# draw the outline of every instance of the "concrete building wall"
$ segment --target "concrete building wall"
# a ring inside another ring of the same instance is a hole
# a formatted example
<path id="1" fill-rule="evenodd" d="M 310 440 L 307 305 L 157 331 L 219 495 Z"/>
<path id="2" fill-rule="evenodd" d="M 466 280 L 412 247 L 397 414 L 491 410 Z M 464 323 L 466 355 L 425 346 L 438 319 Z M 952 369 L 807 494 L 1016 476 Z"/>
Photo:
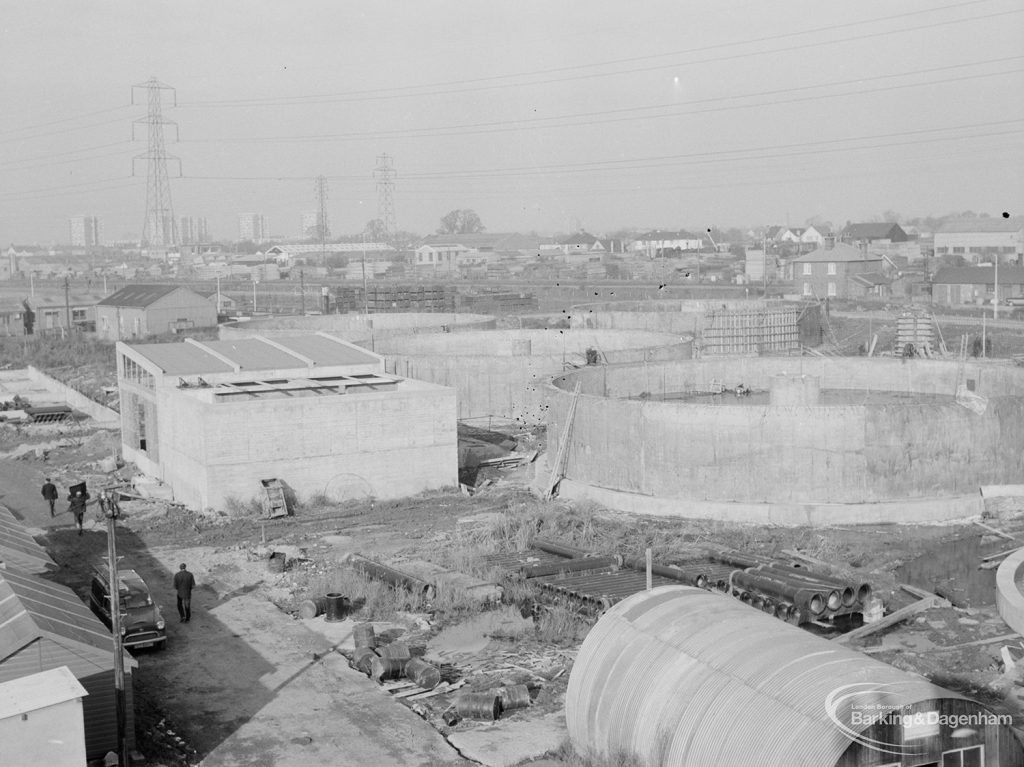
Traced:
<path id="1" fill-rule="evenodd" d="M 965 375 L 978 393 L 990 398 L 985 413 L 977 414 L 951 400 L 958 374 L 955 362 L 832 359 L 809 362 L 798 359 L 753 358 L 586 369 L 560 377 L 548 389 L 548 451 L 555 454 L 576 379 L 583 383 L 571 434 L 565 473 L 570 480 L 605 489 L 683 501 L 785 504 L 860 504 L 890 500 L 975 495 L 979 485 L 1016 483 L 1024 470 L 1024 374 L 1009 366 L 967 365 Z M 949 400 L 885 404 L 770 407 L 734 404 L 707 405 L 620 398 L 709 389 L 713 381 L 731 387 L 741 383 L 756 389 L 768 389 L 770 376 L 783 373 L 821 376 L 821 389 L 862 389 L 945 394 Z"/>
<path id="2" fill-rule="evenodd" d="M 670 334 L 633 331 L 543 330 L 508 330 L 390 337 L 379 340 L 375 346 L 377 352 L 385 354 L 385 370 L 390 373 L 452 387 L 457 391 L 458 419 L 493 417 L 513 420 L 523 424 L 535 425 L 544 423 L 545 397 L 542 386 L 548 377 L 564 372 L 567 365 L 585 366 L 587 348 L 597 350 L 600 362 L 615 363 L 686 359 L 692 356 L 692 339 Z"/>
<path id="3" fill-rule="evenodd" d="M 269 338 L 322 331 L 328 332 L 346 340 L 359 341 L 413 333 L 461 332 L 468 330 L 494 329 L 498 325 L 495 317 L 477 314 L 421 313 L 385 313 L 368 315 L 340 314 L 272 317 L 220 325 L 219 337 L 222 341 L 261 335 Z"/>
<path id="4" fill-rule="evenodd" d="M 260 479 L 278 478 L 287 483 L 301 497 L 326 491 L 342 477 L 355 477 L 368 494 L 380 498 L 401 497 L 456 484 L 458 467 L 454 390 L 404 381 L 399 391 L 274 399 L 243 402 L 205 402 L 202 397 L 168 390 L 160 393 L 160 413 L 174 413 L 160 420 L 162 479 L 173 487 L 176 500 L 191 506 L 223 508 L 229 498 L 248 500 L 260 495 Z"/>

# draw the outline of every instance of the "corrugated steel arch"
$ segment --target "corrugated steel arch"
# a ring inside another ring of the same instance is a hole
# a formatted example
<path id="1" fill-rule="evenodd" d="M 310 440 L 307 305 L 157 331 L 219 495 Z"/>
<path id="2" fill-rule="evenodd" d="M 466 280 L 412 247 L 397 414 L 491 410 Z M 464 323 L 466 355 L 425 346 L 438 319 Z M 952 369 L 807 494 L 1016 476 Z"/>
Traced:
<path id="1" fill-rule="evenodd" d="M 870 684 L 870 696 L 861 699 L 897 708 L 919 702 L 964 697 L 849 649 L 828 642 L 757 611 L 724 595 L 684 586 L 664 586 L 629 597 L 604 614 L 583 643 L 570 676 L 566 697 L 566 717 L 570 738 L 579 752 L 598 758 L 632 753 L 648 764 L 695 767 L 779 764 L 818 767 L 835 764 L 853 740 L 828 718 L 825 703 L 829 695 L 846 685 Z M 849 712 L 852 702 L 847 700 L 837 703 L 840 714 Z"/>

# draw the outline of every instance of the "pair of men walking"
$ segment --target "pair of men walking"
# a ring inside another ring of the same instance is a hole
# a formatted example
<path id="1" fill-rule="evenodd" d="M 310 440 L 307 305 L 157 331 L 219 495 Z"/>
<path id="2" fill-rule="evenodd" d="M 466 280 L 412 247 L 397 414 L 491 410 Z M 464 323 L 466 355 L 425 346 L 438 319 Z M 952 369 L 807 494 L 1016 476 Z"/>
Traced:
<path id="1" fill-rule="evenodd" d="M 69 506 L 68 510 L 74 517 L 79 536 L 83 534 L 84 516 L 90 496 L 88 492 L 83 489 L 74 489 L 68 496 Z M 47 478 L 41 489 L 42 496 L 48 503 L 50 510 L 51 517 L 55 517 L 55 504 L 59 497 L 59 491 L 51 479 Z M 85 488 L 84 484 L 75 487 Z"/>

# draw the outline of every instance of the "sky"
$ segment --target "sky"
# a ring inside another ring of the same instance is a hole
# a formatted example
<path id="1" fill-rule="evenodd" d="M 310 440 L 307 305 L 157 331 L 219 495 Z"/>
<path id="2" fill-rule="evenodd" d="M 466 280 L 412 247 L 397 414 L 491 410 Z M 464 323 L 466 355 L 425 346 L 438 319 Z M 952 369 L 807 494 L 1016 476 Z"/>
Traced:
<path id="1" fill-rule="evenodd" d="M 71 215 L 99 215 L 105 240 L 139 238 L 145 218 L 150 153 L 147 81 L 160 81 L 164 145 L 175 216 L 206 217 L 214 239 L 237 239 L 240 212 L 263 213 L 274 235 L 299 236 L 302 211 L 316 209 L 315 178 L 327 177 L 329 221 L 333 234 L 356 234 L 380 212 L 374 168 L 385 153 L 395 171 L 393 201 L 397 228 L 428 235 L 452 209 L 472 208 L 489 231 L 606 233 L 625 228 L 700 229 L 871 220 L 893 210 L 905 218 L 963 211 L 1024 214 L 1024 2 L 1017 0 L 806 1 L 654 0 L 638 4 L 607 0 L 519 0 L 515 2 L 280 0 L 167 0 L 0 2 L 0 243 L 67 243 Z"/>

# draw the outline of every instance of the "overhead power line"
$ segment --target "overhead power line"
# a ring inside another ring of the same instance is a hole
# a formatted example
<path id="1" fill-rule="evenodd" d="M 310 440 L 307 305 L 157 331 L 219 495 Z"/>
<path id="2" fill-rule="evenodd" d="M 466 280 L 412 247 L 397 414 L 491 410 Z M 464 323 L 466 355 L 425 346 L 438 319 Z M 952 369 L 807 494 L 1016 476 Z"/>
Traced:
<path id="1" fill-rule="evenodd" d="M 584 64 L 535 70 L 485 77 L 445 81 L 414 86 L 402 86 L 283 97 L 225 100 L 206 100 L 182 103 L 182 108 L 293 105 L 339 101 L 354 101 L 433 96 L 509 87 L 525 87 L 629 74 L 746 58 L 774 53 L 802 50 L 840 43 L 872 39 L 893 35 L 1003 17 L 1009 15 L 1024 13 L 1024 8 L 1016 8 L 980 15 L 963 17 L 893 30 L 880 30 L 847 37 L 813 41 L 764 50 L 739 53 L 681 62 L 669 62 L 648 66 L 602 72 L 550 77 L 558 73 L 617 66 L 681 56 L 713 50 L 811 35 L 819 35 L 823 32 L 895 20 L 907 17 L 986 3 L 992 0 L 970 0 L 966 2 L 853 22 L 686 49 L 663 53 Z M 507 82 L 516 78 L 540 77 L 547 78 L 522 82 Z"/>
<path id="2" fill-rule="evenodd" d="M 339 133 L 268 137 L 231 137 L 211 139 L 195 139 L 187 143 L 302 143 L 320 141 L 396 138 L 416 138 L 505 132 L 542 127 L 563 128 L 694 115 L 840 98 L 851 96 L 960 82 L 1023 72 L 1022 67 L 1004 70 L 854 90 L 838 93 L 817 94 L 786 99 L 771 99 L 749 104 L 737 104 L 694 110 L 677 108 L 766 95 L 777 95 L 850 85 L 859 82 L 890 79 L 1024 59 L 1024 56 L 1011 56 L 998 59 L 919 70 L 896 74 L 831 82 L 741 95 L 712 97 L 668 104 L 628 107 L 556 116 L 427 127 L 388 131 L 359 131 Z M 634 112 L 649 112 L 657 109 L 670 110 L 661 114 L 641 114 L 622 116 Z M 559 120 L 572 122 L 552 124 Z"/>
<path id="3" fill-rule="evenodd" d="M 10 128 L 0 132 L 0 136 L 29 131 L 35 131 L 43 127 L 77 121 L 86 118 L 103 114 L 107 114 L 125 109 L 130 105 L 123 105 L 115 107 L 79 114 L 77 114 L 73 117 L 63 118 L 35 124 L 22 126 L 17 128 Z M 101 125 L 110 123 L 99 123 Z"/>

